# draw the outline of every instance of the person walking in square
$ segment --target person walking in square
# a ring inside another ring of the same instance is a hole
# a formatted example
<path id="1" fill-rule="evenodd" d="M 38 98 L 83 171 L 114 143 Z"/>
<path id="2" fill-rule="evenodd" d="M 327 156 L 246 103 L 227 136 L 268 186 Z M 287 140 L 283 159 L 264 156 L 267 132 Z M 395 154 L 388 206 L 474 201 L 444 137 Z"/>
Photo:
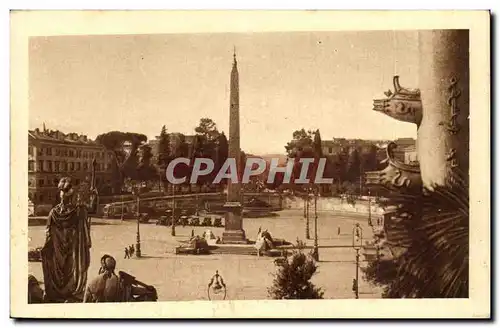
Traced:
<path id="1" fill-rule="evenodd" d="M 124 251 L 125 253 L 124 259 L 130 258 L 129 249 L 126 247 Z"/>

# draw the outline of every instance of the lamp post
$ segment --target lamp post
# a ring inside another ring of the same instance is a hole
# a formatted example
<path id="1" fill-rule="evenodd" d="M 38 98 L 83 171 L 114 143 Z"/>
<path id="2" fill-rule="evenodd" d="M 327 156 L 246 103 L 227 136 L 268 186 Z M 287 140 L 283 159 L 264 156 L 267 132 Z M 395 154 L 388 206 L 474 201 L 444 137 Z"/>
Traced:
<path id="1" fill-rule="evenodd" d="M 125 220 L 124 219 L 124 205 L 123 198 L 123 194 L 122 192 L 121 199 L 121 221 Z"/>
<path id="2" fill-rule="evenodd" d="M 173 192 L 172 195 L 172 222 L 171 231 L 171 235 L 174 236 L 176 235 L 175 224 L 176 224 L 175 213 L 175 184 L 173 184 L 172 187 Z"/>
<path id="3" fill-rule="evenodd" d="M 314 228 L 315 226 L 314 235 L 314 242 L 313 255 L 312 253 L 313 258 L 317 261 L 319 261 L 319 257 L 318 238 L 318 231 L 317 226 L 318 222 L 317 207 L 317 200 L 318 194 L 316 191 L 314 194 L 314 207 L 315 221 Z"/>
<path id="4" fill-rule="evenodd" d="M 137 226 L 136 241 L 136 245 L 135 254 L 137 258 L 140 258 L 141 256 L 141 250 L 140 231 L 140 202 L 139 191 L 137 188 L 135 192 L 136 193 L 137 201 Z"/>
<path id="5" fill-rule="evenodd" d="M 309 191 L 307 191 L 306 200 L 306 230 L 305 235 L 306 233 L 306 239 L 310 239 L 309 219 Z"/>
<path id="6" fill-rule="evenodd" d="M 373 226 L 372 222 L 371 213 L 371 193 L 369 189 L 368 191 L 368 224 L 371 226 Z"/>
<path id="7" fill-rule="evenodd" d="M 135 254 L 137 258 L 140 258 L 141 256 L 141 249 L 140 232 L 140 219 L 138 216 L 137 221 L 137 228 L 136 245 Z"/>
<path id="8" fill-rule="evenodd" d="M 353 288 L 352 288 L 355 295 L 355 298 L 358 299 L 359 297 L 359 250 L 361 249 L 362 245 L 362 229 L 358 222 L 356 223 L 353 229 L 353 247 L 356 251 L 356 267 L 355 278 L 353 281 Z"/>

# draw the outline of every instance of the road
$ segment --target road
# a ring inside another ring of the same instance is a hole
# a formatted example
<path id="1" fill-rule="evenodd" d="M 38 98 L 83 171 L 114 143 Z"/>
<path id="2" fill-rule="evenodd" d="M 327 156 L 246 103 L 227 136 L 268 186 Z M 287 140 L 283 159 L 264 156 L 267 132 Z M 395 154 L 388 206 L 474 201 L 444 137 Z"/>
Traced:
<path id="1" fill-rule="evenodd" d="M 227 284 L 227 299 L 240 300 L 251 300 L 268 299 L 267 288 L 271 285 L 276 267 L 273 258 L 238 255 L 174 255 L 174 248 L 182 241 L 189 239 L 192 227 L 176 227 L 177 237 L 171 237 L 170 227 L 140 224 L 142 259 L 124 259 L 124 248 L 136 241 L 136 221 L 127 221 L 94 219 L 91 230 L 92 244 L 89 278 L 98 272 L 100 256 L 107 253 L 117 258 L 117 269 L 130 273 L 143 282 L 154 285 L 157 289 L 160 301 L 175 300 L 207 300 L 207 284 L 217 269 Z M 325 291 L 324 297 L 329 299 L 344 298 L 353 298 L 352 281 L 355 274 L 355 251 L 351 248 L 320 248 L 319 272 L 313 277 L 312 282 Z M 269 218 L 244 219 L 244 228 L 249 239 L 255 239 L 259 227 L 269 230 L 273 237 L 285 239 L 294 243 L 298 237 L 305 242 L 305 221 L 301 210 L 283 210 L 279 217 Z M 331 213 L 321 212 L 318 219 L 319 246 L 352 245 L 352 225 L 359 222 L 363 228 L 364 239 L 371 239 L 371 232 L 366 219 L 335 216 Z M 29 230 L 29 249 L 44 245 L 44 226 L 31 226 Z M 380 298 L 381 291 L 360 279 L 360 298 Z M 43 278 L 41 263 L 29 262 L 29 272 L 39 279 Z M 221 236 L 224 228 L 210 228 L 217 236 Z M 202 227 L 194 227 L 195 234 L 201 235 L 206 228 Z M 314 238 L 314 220 L 310 221 L 310 235 Z M 308 240 L 307 244 L 312 245 L 314 240 Z M 342 234 L 337 235 L 338 226 Z"/>

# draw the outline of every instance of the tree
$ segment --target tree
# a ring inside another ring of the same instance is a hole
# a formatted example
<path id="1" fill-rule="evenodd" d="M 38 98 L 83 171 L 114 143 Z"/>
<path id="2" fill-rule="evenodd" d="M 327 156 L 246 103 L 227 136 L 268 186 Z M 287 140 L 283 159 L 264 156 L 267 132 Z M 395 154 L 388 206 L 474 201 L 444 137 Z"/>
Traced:
<path id="1" fill-rule="evenodd" d="M 166 168 L 167 168 L 171 158 L 170 136 L 167 132 L 165 125 L 164 124 L 161 131 L 159 141 L 157 147 L 158 147 L 157 152 L 158 153 L 157 164 L 160 170 L 160 182 L 163 186 L 165 191 L 168 183 L 167 179 L 163 179 L 165 172 Z"/>
<path id="2" fill-rule="evenodd" d="M 373 144 L 369 144 L 362 146 L 360 152 L 361 172 L 374 171 L 378 169 L 378 164 L 377 157 L 378 147 Z"/>
<path id="3" fill-rule="evenodd" d="M 316 156 L 319 158 L 323 157 L 322 144 L 322 142 L 319 129 L 314 133 L 313 149 Z"/>
<path id="4" fill-rule="evenodd" d="M 205 148 L 207 141 L 203 135 L 195 135 L 192 144 L 190 145 L 191 149 L 190 154 L 191 154 L 190 163 L 190 173 L 192 174 L 194 166 L 195 160 L 198 158 L 210 158 L 212 154 L 206 154 L 206 148 Z M 202 186 L 209 181 L 207 176 L 199 176 L 196 181 L 196 186 Z"/>
<path id="5" fill-rule="evenodd" d="M 301 158 L 315 158 L 314 144 L 313 139 L 313 131 L 306 131 L 302 128 L 301 130 L 297 130 L 292 133 L 293 138 L 285 147 L 288 157 L 294 159 L 294 165 L 290 182 L 290 187 L 295 190 L 304 191 L 305 186 L 302 184 L 295 185 L 294 181 L 300 176 L 300 173 L 304 164 L 300 162 Z M 309 168 L 307 176 L 308 180 L 314 179 L 313 175 L 314 171 L 309 163 Z"/>
<path id="6" fill-rule="evenodd" d="M 268 290 L 268 295 L 274 299 L 322 299 L 324 294 L 322 290 L 310 282 L 311 278 L 317 272 L 317 265 L 313 258 L 309 255 L 304 254 L 300 248 L 296 251 L 288 258 L 274 261 L 278 268 L 272 285 Z"/>
<path id="7" fill-rule="evenodd" d="M 228 141 L 223 131 L 217 138 L 215 145 L 215 150 L 213 159 L 214 161 L 214 169 L 210 175 L 210 181 L 214 180 L 217 174 L 228 157 Z M 224 178 L 221 182 L 221 184 L 225 184 L 226 182 Z"/>
<path id="8" fill-rule="evenodd" d="M 142 145 L 139 150 L 140 150 L 139 154 L 140 154 L 139 158 L 138 173 L 138 179 L 141 181 L 153 181 L 158 179 L 158 173 L 155 167 L 153 166 L 152 161 L 153 156 L 151 147 L 148 145 Z"/>
<path id="9" fill-rule="evenodd" d="M 163 168 L 167 166 L 169 162 L 171 154 L 170 151 L 170 137 L 168 133 L 167 132 L 165 125 L 162 128 L 159 139 L 157 151 L 158 155 L 157 162 L 158 166 Z"/>
<path id="10" fill-rule="evenodd" d="M 285 147 L 287 154 L 289 158 L 295 158 L 299 153 L 308 152 L 312 152 L 313 139 L 312 138 L 312 132 L 310 131 L 306 132 L 304 128 L 300 129 L 302 130 L 297 130 L 293 132 L 293 137 L 292 141 L 288 142 Z"/>
<path id="11" fill-rule="evenodd" d="M 189 158 L 189 146 L 184 135 L 179 133 L 176 137 L 174 145 L 172 152 L 173 158 L 178 158 L 180 157 Z M 189 179 L 191 170 L 189 165 L 186 165 L 182 163 L 176 166 L 173 173 L 175 178 L 179 178 L 186 177 L 185 185 L 189 183 Z"/>
<path id="12" fill-rule="evenodd" d="M 101 145 L 107 150 L 112 152 L 114 156 L 113 175 L 112 173 L 113 181 L 113 192 L 117 193 L 121 190 L 125 178 L 134 176 L 137 170 L 138 162 L 138 157 L 137 153 L 140 146 L 147 141 L 147 137 L 142 134 L 116 131 L 112 131 L 97 136 L 96 142 Z M 129 144 L 130 148 L 129 152 L 125 151 L 125 144 Z"/>
<path id="13" fill-rule="evenodd" d="M 428 190 L 426 195 L 414 196 L 401 194 L 383 201 L 382 206 L 398 206 L 396 217 L 406 217 L 405 221 L 390 226 L 392 235 L 397 238 L 390 241 L 407 248 L 404 253 L 394 258 L 371 263 L 364 271 L 366 279 L 373 283 L 384 287 L 383 297 L 390 298 L 468 298 L 469 244 L 469 205 L 468 186 L 467 182 L 457 176 L 449 186 L 436 186 L 434 191 Z"/>
<path id="14" fill-rule="evenodd" d="M 347 180 L 351 182 L 354 182 L 360 177 L 361 173 L 360 168 L 361 170 L 361 162 L 358 149 L 354 147 L 350 149 L 347 165 L 347 169 L 346 176 Z"/>
<path id="15" fill-rule="evenodd" d="M 199 124 L 195 129 L 196 134 L 203 136 L 207 141 L 212 141 L 216 140 L 220 133 L 217 129 L 216 123 L 211 119 L 209 118 L 201 118 Z"/>

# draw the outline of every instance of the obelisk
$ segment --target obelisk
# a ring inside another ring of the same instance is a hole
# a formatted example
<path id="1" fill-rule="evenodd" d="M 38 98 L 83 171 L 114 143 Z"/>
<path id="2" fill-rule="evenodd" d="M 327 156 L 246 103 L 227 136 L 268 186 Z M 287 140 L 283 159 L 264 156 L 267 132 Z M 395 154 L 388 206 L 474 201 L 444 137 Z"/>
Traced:
<path id="1" fill-rule="evenodd" d="M 241 182 L 239 179 L 241 176 L 238 171 L 238 182 L 233 183 L 228 179 L 227 199 L 224 208 L 226 212 L 225 217 L 225 230 L 222 236 L 222 243 L 227 244 L 244 244 L 248 243 L 243 229 L 242 214 L 242 205 L 240 201 Z M 239 116 L 239 79 L 237 67 L 236 55 L 234 51 L 233 58 L 233 63 L 230 80 L 230 108 L 229 133 L 228 158 L 234 158 L 238 169 L 240 168 L 240 139 Z"/>

